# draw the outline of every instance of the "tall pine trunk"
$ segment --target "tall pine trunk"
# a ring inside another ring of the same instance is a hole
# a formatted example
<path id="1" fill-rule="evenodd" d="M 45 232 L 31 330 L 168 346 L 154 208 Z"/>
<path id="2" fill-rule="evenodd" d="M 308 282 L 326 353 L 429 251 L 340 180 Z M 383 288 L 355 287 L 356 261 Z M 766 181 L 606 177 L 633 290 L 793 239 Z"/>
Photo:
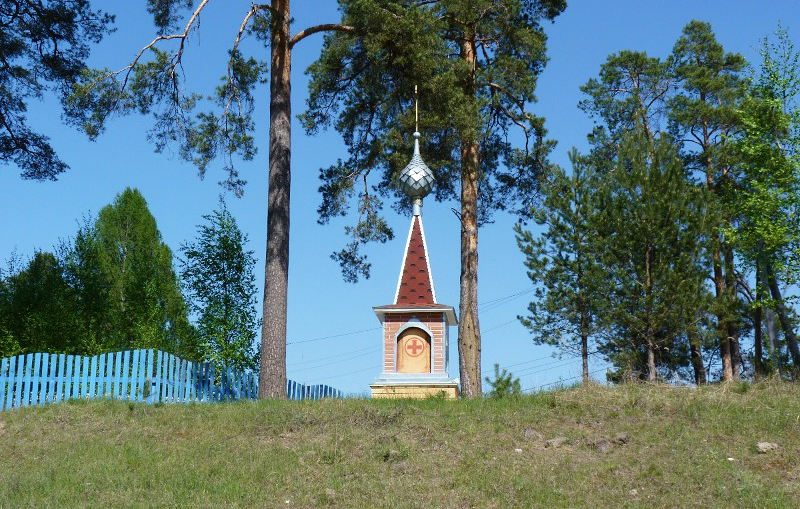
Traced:
<path id="1" fill-rule="evenodd" d="M 582 370 L 582 382 L 585 386 L 589 382 L 588 349 L 588 319 L 586 309 L 581 309 L 580 313 L 581 315 L 581 348 Z"/>
<path id="2" fill-rule="evenodd" d="M 286 329 L 289 256 L 290 197 L 291 85 L 290 81 L 291 61 L 291 51 L 289 45 L 290 0 L 272 0 L 269 162 L 267 237 L 263 310 L 261 361 L 259 381 L 259 398 L 286 398 Z"/>
<path id="3" fill-rule="evenodd" d="M 741 375 L 741 355 L 739 341 L 740 332 L 736 322 L 731 316 L 729 311 L 729 315 L 726 323 L 727 335 L 730 347 L 731 365 L 731 371 L 734 379 L 739 379 Z M 734 269 L 733 250 L 728 242 L 724 243 L 725 265 L 725 283 L 727 294 L 728 303 L 731 304 L 735 303 L 737 299 L 736 282 L 736 277 Z"/>
<path id="4" fill-rule="evenodd" d="M 645 293 L 647 301 L 647 314 L 646 337 L 648 381 L 653 382 L 657 380 L 655 357 L 655 343 L 654 332 L 652 322 L 652 283 L 651 256 L 651 247 L 648 246 L 645 253 L 646 282 Z"/>
<path id="5" fill-rule="evenodd" d="M 733 381 L 733 374 L 731 348 L 728 334 L 727 319 L 728 311 L 724 305 L 726 294 L 725 282 L 722 270 L 721 250 L 719 246 L 719 234 L 715 235 L 717 241 L 712 255 L 713 261 L 713 275 L 715 290 L 715 295 L 717 302 L 717 330 L 719 335 L 720 347 L 720 352 L 722 364 L 722 377 L 723 381 Z"/>
<path id="6" fill-rule="evenodd" d="M 695 381 L 696 385 L 701 385 L 707 383 L 707 376 L 705 367 L 703 363 L 702 352 L 699 335 L 694 329 L 687 332 L 689 339 L 691 360 L 693 368 Z"/>
<path id="7" fill-rule="evenodd" d="M 481 358 L 481 341 L 478 312 L 478 189 L 479 147 L 473 133 L 470 137 L 462 136 L 461 147 L 461 260 L 460 287 L 460 319 L 458 339 L 460 378 L 462 395 L 468 398 L 478 397 L 482 394 L 480 362 Z M 462 42 L 460 56 L 467 64 L 470 71 L 464 83 L 464 96 L 469 100 L 474 100 L 475 93 L 474 82 L 474 72 L 476 60 L 474 40 L 466 36 Z"/>

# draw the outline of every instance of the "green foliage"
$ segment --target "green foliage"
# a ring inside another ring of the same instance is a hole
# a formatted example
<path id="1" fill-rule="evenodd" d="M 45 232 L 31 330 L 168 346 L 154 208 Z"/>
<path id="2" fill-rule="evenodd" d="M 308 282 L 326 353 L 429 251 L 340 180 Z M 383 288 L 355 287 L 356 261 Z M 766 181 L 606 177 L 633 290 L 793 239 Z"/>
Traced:
<path id="1" fill-rule="evenodd" d="M 741 179 L 732 200 L 732 206 L 740 222 L 726 232 L 752 266 L 759 259 L 770 262 L 789 284 L 796 282 L 800 276 L 800 110 L 796 101 L 800 95 L 800 52 L 796 51 L 786 31 L 779 28 L 774 43 L 765 37 L 761 49 L 762 62 L 748 93 L 737 111 L 742 127 L 742 134 L 735 142 L 736 155 L 740 162 Z"/>
<path id="2" fill-rule="evenodd" d="M 198 238 L 182 246 L 181 276 L 191 304 L 191 308 L 197 317 L 196 326 L 203 358 L 219 364 L 242 369 L 257 369 L 259 350 L 256 344 L 259 322 L 256 310 L 256 292 L 254 271 L 255 259 L 253 252 L 244 249 L 248 237 L 239 229 L 235 219 L 223 202 L 218 210 L 204 216 L 204 224 L 198 226 Z"/>
<path id="3" fill-rule="evenodd" d="M 74 289 L 70 287 L 65 279 L 64 266 L 51 252 L 36 252 L 25 268 L 18 273 L 10 274 L 2 281 L 0 296 L 0 357 L 23 353 L 42 351 L 57 353 L 87 353 L 92 351 L 91 339 L 84 335 Z"/>
<path id="4" fill-rule="evenodd" d="M 155 221 L 139 191 L 128 188 L 115 198 L 114 202 L 101 210 L 88 239 L 88 250 L 97 265 L 97 273 L 106 289 L 105 320 L 110 328 L 101 340 L 105 349 L 153 348 L 166 350 L 191 359 L 198 358 L 195 334 L 187 319 L 187 310 L 172 263 L 172 252 L 162 240 Z"/>
<path id="5" fill-rule="evenodd" d="M 461 151 L 465 144 L 478 143 L 480 155 L 478 212 L 482 221 L 488 220 L 493 210 L 510 210 L 527 215 L 539 185 L 539 179 L 549 165 L 546 157 L 554 143 L 546 140 L 545 121 L 526 110 L 533 101 L 536 81 L 545 64 L 546 37 L 540 22 L 554 19 L 565 7 L 565 2 L 558 0 L 532 2 L 516 0 L 490 1 L 441 0 L 423 3 L 406 1 L 340 0 L 344 23 L 355 28 L 355 32 L 327 34 L 320 58 L 307 69 L 310 76 L 308 110 L 300 117 L 309 133 L 332 126 L 343 135 L 350 157 L 320 172 L 322 203 L 318 211 L 321 224 L 348 212 L 351 200 L 359 202 L 357 224 L 346 232 L 352 238 L 346 249 L 334 255 L 348 281 L 369 274 L 369 266 L 357 248 L 367 242 L 389 240 L 392 234 L 387 225 L 372 226 L 382 207 L 374 195 L 393 199 L 395 209 L 406 209 L 410 206 L 394 185 L 397 174 L 409 160 L 415 116 L 410 106 L 416 84 L 419 88 L 421 149 L 437 180 L 433 195 L 438 200 L 458 198 L 462 168 Z M 476 65 L 472 69 L 461 57 L 464 45 L 475 44 Z M 523 140 L 518 147 L 508 141 L 514 129 L 519 129 Z"/>
<path id="6" fill-rule="evenodd" d="M 494 379 L 490 379 L 489 376 L 485 377 L 485 381 L 490 385 L 491 389 L 489 393 L 489 397 L 496 398 L 517 397 L 522 394 L 519 378 L 514 378 L 512 374 L 505 369 L 500 370 L 499 364 L 495 363 L 494 368 Z"/>
<path id="7" fill-rule="evenodd" d="M 25 179 L 53 180 L 68 167 L 58 156 L 46 136 L 31 129 L 27 124 L 28 104 L 33 100 L 40 100 L 46 91 L 54 91 L 64 97 L 83 72 L 91 44 L 99 42 L 109 31 L 114 18 L 100 10 L 91 9 L 89 0 L 8 0 L 0 4 L 0 63 L 0 117 L 2 121 L 0 132 L 0 163 L 17 165 Z"/>

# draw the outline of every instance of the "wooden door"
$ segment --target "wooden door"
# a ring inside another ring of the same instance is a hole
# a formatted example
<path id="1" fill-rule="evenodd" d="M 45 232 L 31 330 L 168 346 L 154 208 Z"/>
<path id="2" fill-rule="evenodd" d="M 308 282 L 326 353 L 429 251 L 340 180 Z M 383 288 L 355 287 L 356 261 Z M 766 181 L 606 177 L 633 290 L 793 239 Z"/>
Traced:
<path id="1" fill-rule="evenodd" d="M 409 328 L 401 333 L 398 338 L 397 347 L 397 373 L 430 373 L 430 360 L 431 356 L 430 343 L 430 339 L 427 333 L 418 328 Z"/>

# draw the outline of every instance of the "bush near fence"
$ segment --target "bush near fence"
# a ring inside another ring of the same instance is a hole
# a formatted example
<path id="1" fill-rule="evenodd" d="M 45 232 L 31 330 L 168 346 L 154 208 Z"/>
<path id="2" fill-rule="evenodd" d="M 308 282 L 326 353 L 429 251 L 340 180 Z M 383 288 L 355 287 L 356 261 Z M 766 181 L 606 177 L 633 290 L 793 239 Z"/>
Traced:
<path id="1" fill-rule="evenodd" d="M 0 410 L 53 403 L 71 399 L 109 398 L 152 403 L 213 402 L 256 398 L 258 393 L 258 376 L 255 372 L 238 370 L 209 363 L 193 363 L 159 350 L 134 350 L 108 353 L 90 357 L 63 354 L 35 353 L 0 359 Z M 287 384 L 287 397 L 294 400 L 344 397 L 341 392 L 327 385 L 305 385 L 289 380 Z"/>

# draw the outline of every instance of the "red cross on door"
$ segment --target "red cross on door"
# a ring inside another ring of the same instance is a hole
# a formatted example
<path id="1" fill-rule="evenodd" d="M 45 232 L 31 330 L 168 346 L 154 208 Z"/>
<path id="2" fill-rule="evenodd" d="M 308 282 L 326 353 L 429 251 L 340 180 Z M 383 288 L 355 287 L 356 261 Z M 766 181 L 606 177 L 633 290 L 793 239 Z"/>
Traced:
<path id="1" fill-rule="evenodd" d="M 411 338 L 406 344 L 405 348 L 407 353 L 412 357 L 416 357 L 420 355 L 423 350 L 424 352 L 424 346 L 420 340 L 416 338 Z"/>

